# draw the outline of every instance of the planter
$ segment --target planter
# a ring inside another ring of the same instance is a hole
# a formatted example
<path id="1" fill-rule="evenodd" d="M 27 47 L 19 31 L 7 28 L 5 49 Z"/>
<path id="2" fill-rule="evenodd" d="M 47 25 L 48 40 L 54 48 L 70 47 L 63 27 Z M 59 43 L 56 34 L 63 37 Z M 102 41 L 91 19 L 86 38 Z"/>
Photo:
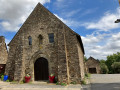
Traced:
<path id="1" fill-rule="evenodd" d="M 3 80 L 6 81 L 8 79 L 8 75 L 5 75 Z"/>
<path id="2" fill-rule="evenodd" d="M 55 76 L 49 76 L 49 79 L 50 83 L 54 83 L 55 79 Z"/>
<path id="3" fill-rule="evenodd" d="M 25 76 L 25 83 L 29 83 L 31 78 L 31 76 L 27 77 L 29 76 Z"/>

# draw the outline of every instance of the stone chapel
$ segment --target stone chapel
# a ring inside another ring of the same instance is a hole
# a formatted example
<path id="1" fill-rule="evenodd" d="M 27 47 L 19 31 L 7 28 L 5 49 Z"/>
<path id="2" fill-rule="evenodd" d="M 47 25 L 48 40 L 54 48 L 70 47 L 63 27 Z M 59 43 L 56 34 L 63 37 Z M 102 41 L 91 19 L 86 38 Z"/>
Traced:
<path id="1" fill-rule="evenodd" d="M 84 60 L 83 62 L 84 56 L 84 49 L 82 41 L 80 35 L 76 33 L 72 30 L 59 19 L 42 5 L 39 2 L 27 19 L 13 38 L 9 44 L 8 43 L 9 48 L 8 61 L 7 59 L 5 74 L 9 75 L 8 76 L 16 81 L 22 81 L 26 74 L 29 74 L 31 77 L 31 81 L 43 81 L 48 80 L 48 76 L 51 74 L 54 74 L 56 78 L 57 78 L 59 82 L 65 82 L 69 84 L 71 82 L 81 83 L 81 81 L 84 77 Z"/>

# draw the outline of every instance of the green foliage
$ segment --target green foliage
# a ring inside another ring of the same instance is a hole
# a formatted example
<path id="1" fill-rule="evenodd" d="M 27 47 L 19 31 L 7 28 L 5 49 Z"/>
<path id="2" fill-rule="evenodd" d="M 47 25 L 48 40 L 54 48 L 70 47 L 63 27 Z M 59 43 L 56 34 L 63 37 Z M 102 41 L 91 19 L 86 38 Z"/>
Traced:
<path id="1" fill-rule="evenodd" d="M 120 73 L 120 62 L 115 62 L 112 64 L 113 72 L 116 73 Z"/>
<path id="2" fill-rule="evenodd" d="M 7 81 L 6 79 L 6 82 L 10 82 L 9 78 Z"/>
<path id="3" fill-rule="evenodd" d="M 91 74 L 90 73 L 86 73 L 85 76 L 86 78 L 90 78 L 91 76 Z"/>
<path id="4" fill-rule="evenodd" d="M 57 82 L 56 85 L 60 85 L 60 82 Z"/>
<path id="5" fill-rule="evenodd" d="M 69 84 L 74 84 L 75 86 L 76 82 L 74 81 Z"/>
<path id="6" fill-rule="evenodd" d="M 3 74 L 4 76 L 4 73 L 0 73 L 0 78 Z"/>
<path id="7" fill-rule="evenodd" d="M 61 86 L 66 86 L 68 84 L 64 83 L 61 83 Z"/>
<path id="8" fill-rule="evenodd" d="M 86 84 L 86 79 L 84 78 L 81 82 L 81 84 L 86 85 L 87 83 Z"/>
<path id="9" fill-rule="evenodd" d="M 66 86 L 67 84 L 63 82 L 62 83 L 58 82 L 57 81 L 56 85 Z"/>
<path id="10" fill-rule="evenodd" d="M 102 59 L 101 61 L 100 59 L 100 63 L 104 63 L 105 65 L 106 61 Z"/>
<path id="11" fill-rule="evenodd" d="M 106 74 L 107 74 L 109 70 L 108 69 L 107 65 L 105 63 L 101 63 L 100 65 L 101 69 L 101 73 Z"/>
<path id="12" fill-rule="evenodd" d="M 84 56 L 84 61 L 86 62 L 88 60 L 86 56 Z"/>
<path id="13" fill-rule="evenodd" d="M 4 75 L 2 75 L 1 78 L 2 82 L 4 79 Z"/>
<path id="14" fill-rule="evenodd" d="M 120 52 L 118 52 L 115 54 L 107 56 L 106 64 L 109 70 L 109 73 L 115 73 L 115 72 L 112 67 L 112 64 L 115 62 L 120 62 Z"/>

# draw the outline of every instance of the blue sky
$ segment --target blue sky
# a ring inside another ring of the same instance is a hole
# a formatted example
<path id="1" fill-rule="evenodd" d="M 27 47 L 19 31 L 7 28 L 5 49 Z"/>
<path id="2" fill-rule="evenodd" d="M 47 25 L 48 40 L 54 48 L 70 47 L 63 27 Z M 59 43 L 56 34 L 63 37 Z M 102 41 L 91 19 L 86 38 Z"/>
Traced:
<path id="1" fill-rule="evenodd" d="M 89 57 L 92 56 L 97 59 L 106 59 L 106 56 L 117 52 L 120 52 L 120 24 L 118 24 L 114 23 L 115 20 L 119 18 L 120 18 L 120 10 L 118 2 L 118 0 L 72 0 L 0 0 L 0 36 L 5 36 L 7 45 L 19 29 L 38 2 L 40 2 L 50 11 L 54 14 L 60 19 L 67 25 L 76 32 L 81 35 L 84 46 L 85 52 L 85 56 Z"/>

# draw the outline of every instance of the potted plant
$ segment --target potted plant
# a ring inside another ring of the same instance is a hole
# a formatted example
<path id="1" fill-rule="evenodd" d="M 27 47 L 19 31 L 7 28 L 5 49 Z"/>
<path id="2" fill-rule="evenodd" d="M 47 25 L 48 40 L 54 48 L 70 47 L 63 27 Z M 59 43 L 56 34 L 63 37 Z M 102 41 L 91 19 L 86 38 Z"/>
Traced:
<path id="1" fill-rule="evenodd" d="M 50 83 L 54 83 L 55 79 L 54 73 L 53 75 L 52 73 L 49 77 L 49 81 Z"/>
<path id="2" fill-rule="evenodd" d="M 31 78 L 31 77 L 28 73 L 25 77 L 25 83 L 29 83 Z"/>

